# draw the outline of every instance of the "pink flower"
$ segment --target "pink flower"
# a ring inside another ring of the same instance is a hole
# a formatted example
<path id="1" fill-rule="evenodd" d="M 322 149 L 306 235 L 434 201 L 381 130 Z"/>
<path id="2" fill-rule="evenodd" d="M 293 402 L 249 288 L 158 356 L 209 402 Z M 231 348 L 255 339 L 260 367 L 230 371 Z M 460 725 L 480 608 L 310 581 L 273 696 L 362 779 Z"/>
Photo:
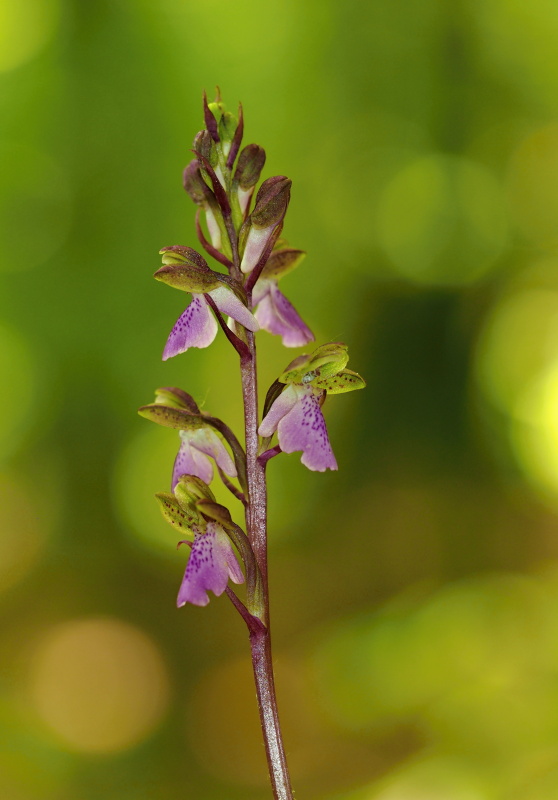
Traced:
<path id="1" fill-rule="evenodd" d="M 261 437 L 270 437 L 277 431 L 279 445 L 284 453 L 303 452 L 301 462 L 313 471 L 337 470 L 337 463 L 331 447 L 324 418 L 321 411 L 320 399 L 325 393 L 322 389 L 317 392 L 311 385 L 289 384 L 274 402 L 260 425 L 258 432 Z"/>
<path id="2" fill-rule="evenodd" d="M 213 469 L 211 458 L 215 460 L 219 468 L 230 477 L 237 477 L 237 471 L 232 459 L 218 435 L 209 426 L 185 430 L 180 430 L 181 445 L 174 463 L 172 479 L 172 487 L 173 491 L 181 475 L 195 475 L 209 485 L 213 477 Z"/>
<path id="3" fill-rule="evenodd" d="M 191 347 L 204 348 L 210 345 L 216 337 L 218 325 L 210 306 L 204 294 L 192 293 L 192 300 L 175 324 L 169 336 L 163 352 L 162 359 L 166 360 L 178 354 L 185 352 Z M 256 331 L 260 328 L 257 320 L 236 295 L 232 291 L 223 285 L 206 293 L 213 299 L 219 311 L 231 317 L 246 328 L 252 331 Z"/>
<path id="4" fill-rule="evenodd" d="M 240 567 L 229 538 L 222 526 L 215 522 L 208 522 L 205 532 L 196 529 L 188 562 L 177 598 L 177 606 L 182 607 L 188 602 L 202 607 L 209 603 L 208 591 L 212 591 L 217 597 L 225 591 L 229 578 L 235 583 L 239 584 L 244 582 L 244 576 Z"/>
<path id="5" fill-rule="evenodd" d="M 260 278 L 255 285 L 252 298 L 254 306 L 257 306 L 255 317 L 261 328 L 275 335 L 281 335 L 284 347 L 298 347 L 303 346 L 314 339 L 313 333 L 304 322 L 288 299 L 278 289 L 277 280 Z"/>

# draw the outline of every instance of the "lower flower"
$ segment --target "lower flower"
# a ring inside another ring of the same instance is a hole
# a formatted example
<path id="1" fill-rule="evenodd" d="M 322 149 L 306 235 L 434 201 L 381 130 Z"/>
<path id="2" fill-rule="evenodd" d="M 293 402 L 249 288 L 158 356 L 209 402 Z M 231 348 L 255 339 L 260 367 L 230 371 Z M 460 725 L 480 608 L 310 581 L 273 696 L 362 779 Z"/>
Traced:
<path id="1" fill-rule="evenodd" d="M 208 522 L 205 533 L 198 529 L 194 529 L 195 534 L 188 562 L 178 595 L 177 606 L 182 607 L 188 602 L 202 607 L 209 603 L 208 591 L 212 591 L 217 597 L 225 591 L 229 578 L 235 583 L 239 584 L 244 582 L 244 576 L 240 567 L 229 538 L 222 526 L 215 522 Z"/>

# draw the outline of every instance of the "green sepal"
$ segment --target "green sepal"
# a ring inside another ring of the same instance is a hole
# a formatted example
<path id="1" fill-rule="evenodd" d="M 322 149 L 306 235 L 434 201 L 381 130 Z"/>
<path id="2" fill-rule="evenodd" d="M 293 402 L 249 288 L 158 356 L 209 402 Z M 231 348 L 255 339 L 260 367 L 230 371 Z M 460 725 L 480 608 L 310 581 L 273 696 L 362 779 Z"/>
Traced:
<path id="1" fill-rule="evenodd" d="M 189 413 L 195 415 L 200 415 L 200 411 L 194 399 L 187 393 L 181 389 L 176 387 L 163 387 L 156 389 L 155 403 L 161 405 L 170 406 L 183 409 Z"/>
<path id="2" fill-rule="evenodd" d="M 310 363 L 310 370 L 316 372 L 317 376 L 322 377 L 326 377 L 334 375 L 344 369 L 349 360 L 348 349 L 347 345 L 337 342 L 324 345 L 317 348 L 312 355 Z"/>
<path id="3" fill-rule="evenodd" d="M 190 293 L 201 294 L 208 292 L 219 287 L 223 282 L 218 274 L 210 270 L 200 270 L 199 268 L 184 264 L 176 264 L 166 265 L 158 269 L 154 274 L 154 278 L 170 286 Z"/>
<path id="4" fill-rule="evenodd" d="M 195 267 L 201 270 L 209 270 L 209 267 L 204 257 L 194 249 L 187 246 L 176 245 L 163 247 L 159 252 L 162 257 L 162 261 L 163 265 L 176 265 L 183 264 L 188 266 Z"/>
<path id="5" fill-rule="evenodd" d="M 172 405 L 164 405 L 161 403 L 153 403 L 141 407 L 137 410 L 139 415 L 162 426 L 180 430 L 191 430 L 204 427 L 208 424 L 201 415 L 193 414 L 185 409 Z"/>
<path id="6" fill-rule="evenodd" d="M 284 372 L 279 376 L 278 381 L 284 384 L 287 383 L 300 383 L 304 374 L 308 372 L 312 356 L 307 354 L 302 354 L 297 357 L 286 367 Z"/>
<path id="7" fill-rule="evenodd" d="M 159 504 L 159 507 L 164 519 L 176 529 L 194 536 L 191 530 L 192 526 L 200 522 L 200 517 L 197 511 L 189 508 L 185 509 L 179 505 L 177 498 L 173 494 L 167 493 L 157 493 L 155 496 Z"/>
<path id="8" fill-rule="evenodd" d="M 192 524 L 205 526 L 204 518 L 201 515 L 196 506 L 196 502 L 202 498 L 214 500 L 214 496 L 208 486 L 200 479 L 196 476 L 188 475 L 181 475 L 174 489 L 174 496 L 180 508 L 189 519 L 193 520 Z"/>
<path id="9" fill-rule="evenodd" d="M 263 269 L 261 274 L 261 278 L 278 280 L 298 266 L 302 261 L 306 254 L 304 251 L 287 248 L 273 251 Z"/>
<path id="10" fill-rule="evenodd" d="M 154 277 L 159 280 L 175 288 L 192 293 L 204 293 L 216 288 L 222 283 L 223 276 L 211 270 L 203 256 L 190 247 L 176 245 L 162 248 L 159 252 L 162 257 L 163 266 L 155 272 Z"/>
<path id="11" fill-rule="evenodd" d="M 228 111 L 224 111 L 218 122 L 218 128 L 219 136 L 222 142 L 228 143 L 232 142 L 238 125 L 238 121 L 234 114 Z M 212 106 L 215 105 L 211 103 L 209 106 L 210 110 L 213 112 Z"/>
<path id="12" fill-rule="evenodd" d="M 319 347 L 311 354 L 302 354 L 292 361 L 278 379 L 282 383 L 314 383 L 316 378 L 324 378 L 335 375 L 344 369 L 349 359 L 347 345 L 337 342 L 323 345 Z"/>
<path id="13" fill-rule="evenodd" d="M 326 377 L 318 377 L 312 380 L 312 385 L 326 390 L 328 394 L 336 394 L 348 392 L 363 388 L 367 385 L 364 379 L 357 373 L 348 369 L 344 369 L 334 375 Z"/>
<path id="14" fill-rule="evenodd" d="M 174 490 L 176 496 L 179 497 L 178 489 L 183 498 L 189 497 L 188 502 L 195 505 L 198 500 L 205 499 L 214 502 L 215 498 L 213 493 L 210 488 L 202 479 L 195 475 L 184 475 L 180 476 L 177 484 Z"/>

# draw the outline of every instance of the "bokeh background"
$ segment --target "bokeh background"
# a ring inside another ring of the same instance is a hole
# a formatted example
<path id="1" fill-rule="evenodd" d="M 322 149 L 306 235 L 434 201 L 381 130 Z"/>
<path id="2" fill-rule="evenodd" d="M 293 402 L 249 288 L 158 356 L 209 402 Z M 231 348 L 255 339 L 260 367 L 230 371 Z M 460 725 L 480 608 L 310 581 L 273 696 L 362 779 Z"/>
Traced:
<path id="1" fill-rule="evenodd" d="M 0 614 L 0 796 L 9 800 L 263 800 L 269 796 L 244 627 L 225 597 L 200 608 L 174 609 L 185 557 L 157 512 L 152 494 L 167 488 L 178 437 L 136 416 L 160 385 L 179 385 L 240 431 L 240 395 L 235 360 L 221 334 L 213 347 L 162 363 L 160 350 L 186 298 L 151 279 L 161 245 L 195 244 L 193 207 L 180 185 L 193 136 L 202 125 L 201 92 L 218 84 L 231 108 L 244 101 L 247 137 L 269 152 L 265 175 L 286 174 L 294 180 L 285 234 L 310 255 L 282 286 L 321 340 L 349 342 L 352 367 L 368 378 L 368 390 L 331 399 L 325 408 L 340 472 L 309 474 L 294 455 L 270 462 L 270 548 L 277 682 L 296 795 L 307 800 L 552 800 L 558 796 L 558 22 L 558 8 L 552 0 L 368 0 L 238 0 L 5 0 L 0 7 L 1 160 L 0 199 Z M 265 333 L 260 336 L 262 392 L 293 355 Z"/>

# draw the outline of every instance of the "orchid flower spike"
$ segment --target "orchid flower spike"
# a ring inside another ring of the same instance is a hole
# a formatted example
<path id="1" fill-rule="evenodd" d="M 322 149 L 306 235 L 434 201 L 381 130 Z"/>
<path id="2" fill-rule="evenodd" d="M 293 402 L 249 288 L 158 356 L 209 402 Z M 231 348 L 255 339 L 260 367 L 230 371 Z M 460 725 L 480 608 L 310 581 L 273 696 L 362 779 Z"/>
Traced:
<path id="1" fill-rule="evenodd" d="M 218 329 L 218 325 L 206 296 L 211 298 L 220 312 L 229 316 L 249 330 L 254 331 L 259 330 L 259 324 L 253 315 L 235 293 L 225 284 L 224 275 L 210 270 L 204 258 L 192 248 L 177 246 L 163 248 L 160 252 L 163 256 L 163 266 L 155 274 L 156 279 L 192 294 L 192 300 L 173 327 L 166 343 L 162 358 L 166 360 L 178 354 L 185 352 L 191 347 L 203 348 L 209 346 L 215 339 Z"/>
<path id="2" fill-rule="evenodd" d="M 287 385 L 275 398 L 260 425 L 258 434 L 267 439 L 277 432 L 279 445 L 284 453 L 302 452 L 301 462 L 313 471 L 337 470 L 337 463 L 331 447 L 321 407 L 328 394 L 336 394 L 363 388 L 365 383 L 361 376 L 345 367 L 348 361 L 347 347 L 340 343 L 321 346 L 313 354 L 300 356 L 291 363 L 280 377 L 278 383 Z"/>

